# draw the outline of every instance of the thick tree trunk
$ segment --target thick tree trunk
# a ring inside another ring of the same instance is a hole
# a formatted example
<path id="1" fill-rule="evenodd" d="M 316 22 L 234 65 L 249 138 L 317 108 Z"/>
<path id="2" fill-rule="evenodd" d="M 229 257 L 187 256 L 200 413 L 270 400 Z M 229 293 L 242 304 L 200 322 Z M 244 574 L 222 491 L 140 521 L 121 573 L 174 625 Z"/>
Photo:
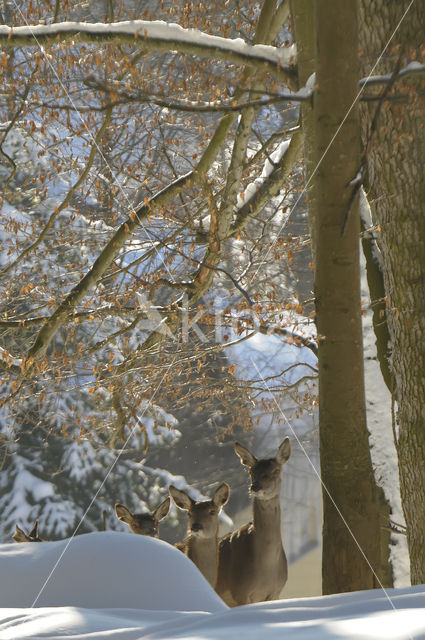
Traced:
<path id="1" fill-rule="evenodd" d="M 359 270 L 359 218 L 357 197 L 352 206 L 345 232 L 341 234 L 352 191 L 349 182 L 355 177 L 360 161 L 360 131 L 357 105 L 350 110 L 358 89 L 358 33 L 356 0 L 342 2 L 336 12 L 333 0 L 316 0 L 316 31 L 317 35 L 316 74 L 317 87 L 314 104 L 316 159 L 318 168 L 315 179 L 314 193 L 316 254 L 315 289 L 319 354 L 320 442 L 322 479 L 324 484 L 323 573 L 323 593 L 332 593 L 377 587 L 374 571 L 380 564 L 380 533 L 379 510 L 367 434 L 363 370 L 363 357 Z"/>
<path id="2" fill-rule="evenodd" d="M 397 81 L 393 92 L 403 98 L 385 102 L 380 115 L 368 157 L 368 188 L 376 221 L 380 227 L 380 246 L 382 254 L 387 301 L 387 319 L 392 345 L 392 369 L 395 380 L 399 431 L 398 446 L 401 494 L 408 533 L 412 583 L 425 583 L 425 284 L 425 180 L 424 176 L 425 148 L 425 107 L 423 101 L 423 76 L 403 81 Z M 406 0 L 388 0 L 384 3 L 376 0 L 360 0 L 361 29 L 362 75 L 367 75 L 395 31 L 390 44 L 374 73 L 392 72 L 401 53 L 403 66 L 413 59 L 425 63 L 425 0 L 416 0 L 403 17 L 410 3 Z M 361 110 L 364 118 L 363 132 L 365 140 L 377 103 L 370 103 Z"/>

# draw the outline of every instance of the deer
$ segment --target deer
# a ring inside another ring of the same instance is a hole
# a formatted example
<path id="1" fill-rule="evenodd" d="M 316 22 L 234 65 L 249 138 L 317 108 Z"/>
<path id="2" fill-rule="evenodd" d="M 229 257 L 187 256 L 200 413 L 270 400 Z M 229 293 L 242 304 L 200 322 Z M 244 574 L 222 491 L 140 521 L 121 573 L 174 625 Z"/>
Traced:
<path id="1" fill-rule="evenodd" d="M 169 488 L 170 494 L 178 508 L 188 512 L 189 517 L 186 537 L 183 542 L 178 543 L 174 546 L 184 553 L 196 566 L 214 589 L 217 577 L 218 553 L 218 538 L 219 516 L 222 508 L 228 501 L 230 494 L 230 486 L 224 481 L 218 487 L 210 500 L 198 501 L 193 500 L 188 494 L 172 485 Z"/>
<path id="2" fill-rule="evenodd" d="M 130 529 L 133 533 L 158 538 L 159 534 L 158 526 L 160 521 L 168 514 L 170 505 L 170 497 L 168 497 L 152 512 L 138 513 L 134 513 L 128 509 L 125 505 L 118 503 L 115 504 L 115 512 L 118 519 L 128 525 Z"/>
<path id="3" fill-rule="evenodd" d="M 235 451 L 241 460 L 241 464 L 247 467 L 250 475 L 250 493 L 253 497 L 253 521 L 219 539 L 219 559 L 216 592 L 230 607 L 257 602 L 277 599 L 287 580 L 287 560 L 282 544 L 280 499 L 282 467 L 290 457 L 291 449 L 289 438 L 285 438 L 278 448 L 276 457 L 268 459 L 257 458 L 245 447 L 239 443 L 235 443 Z"/>
<path id="4" fill-rule="evenodd" d="M 33 527 L 29 534 L 26 534 L 16 523 L 15 528 L 15 532 L 12 536 L 13 540 L 18 543 L 27 542 L 43 542 L 43 540 L 39 537 L 38 532 L 38 520 L 35 520 Z"/>

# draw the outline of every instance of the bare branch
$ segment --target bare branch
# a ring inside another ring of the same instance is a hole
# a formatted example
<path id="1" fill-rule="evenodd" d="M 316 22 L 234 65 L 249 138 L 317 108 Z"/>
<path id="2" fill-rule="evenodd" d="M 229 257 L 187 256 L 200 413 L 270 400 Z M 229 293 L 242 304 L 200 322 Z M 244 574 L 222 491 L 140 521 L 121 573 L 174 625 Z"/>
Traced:
<path id="1" fill-rule="evenodd" d="M 178 111 L 200 113 L 217 113 L 240 112 L 246 109 L 263 107 L 282 102 L 312 102 L 313 91 L 303 88 L 297 92 L 283 92 L 264 99 L 237 101 L 234 97 L 230 100 L 213 102 L 193 101 L 177 101 L 146 93 L 132 93 L 120 90 L 120 83 L 114 83 L 106 84 L 95 79 L 90 78 L 84 83 L 89 87 L 108 93 L 112 93 L 120 98 L 110 102 L 112 106 L 134 102 L 141 104 L 150 104 Z M 104 108 L 91 106 L 75 107 L 63 104 L 51 104 L 37 103 L 40 107 L 82 111 L 99 111 Z"/>
<path id="2" fill-rule="evenodd" d="M 407 529 L 406 525 L 394 522 L 392 519 L 389 519 L 389 524 L 384 526 L 383 528 L 392 532 L 393 533 L 401 535 L 407 536 Z"/>
<path id="3" fill-rule="evenodd" d="M 272 324 L 264 323 L 255 329 L 260 333 L 267 335 L 277 335 L 285 337 L 286 341 L 297 346 L 304 346 L 308 348 L 317 356 L 318 352 L 317 342 L 312 337 L 307 337 L 293 329 L 277 326 Z M 238 320 L 243 320 L 243 318 L 238 318 Z"/>
<path id="4" fill-rule="evenodd" d="M 102 317 L 128 317 L 140 312 L 139 308 L 122 306 L 115 307 L 108 305 L 84 311 L 72 312 L 72 318 L 80 320 L 91 319 Z M 49 320 L 49 316 L 41 316 L 39 317 L 34 317 L 18 319 L 0 320 L 0 328 L 16 330 L 33 326 L 37 326 L 44 323 Z"/>

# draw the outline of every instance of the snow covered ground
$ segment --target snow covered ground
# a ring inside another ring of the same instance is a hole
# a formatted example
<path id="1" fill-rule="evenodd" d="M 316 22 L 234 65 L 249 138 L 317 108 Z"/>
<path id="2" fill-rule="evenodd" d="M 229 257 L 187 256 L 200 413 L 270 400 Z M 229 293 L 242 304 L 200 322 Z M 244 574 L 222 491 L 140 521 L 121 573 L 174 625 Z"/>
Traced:
<path id="1" fill-rule="evenodd" d="M 226 640 L 242 637 L 246 640 L 260 640 L 355 639 L 425 639 L 425 586 L 383 591 L 372 591 L 323 597 L 276 601 L 229 609 L 218 597 L 192 563 L 167 543 L 142 536 L 112 532 L 84 534 L 71 540 L 43 543 L 3 544 L 0 548 L 0 640 L 40 639 L 111 640 L 163 640 L 177 638 L 196 640 Z"/>

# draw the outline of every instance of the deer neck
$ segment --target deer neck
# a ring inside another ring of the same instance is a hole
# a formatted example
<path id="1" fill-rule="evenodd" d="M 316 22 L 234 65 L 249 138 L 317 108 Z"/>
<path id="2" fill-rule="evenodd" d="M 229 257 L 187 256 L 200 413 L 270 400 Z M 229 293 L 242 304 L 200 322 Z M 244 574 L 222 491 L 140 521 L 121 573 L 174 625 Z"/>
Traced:
<path id="1" fill-rule="evenodd" d="M 253 502 L 253 526 L 255 533 L 255 539 L 261 544 L 267 544 L 281 542 L 281 519 L 280 496 L 278 495 L 273 498 L 267 500 L 254 497 Z"/>
<path id="2" fill-rule="evenodd" d="M 187 555 L 198 568 L 211 585 L 215 587 L 217 576 L 218 554 L 218 546 L 217 535 L 213 538 L 200 538 L 189 535 L 187 542 Z"/>

